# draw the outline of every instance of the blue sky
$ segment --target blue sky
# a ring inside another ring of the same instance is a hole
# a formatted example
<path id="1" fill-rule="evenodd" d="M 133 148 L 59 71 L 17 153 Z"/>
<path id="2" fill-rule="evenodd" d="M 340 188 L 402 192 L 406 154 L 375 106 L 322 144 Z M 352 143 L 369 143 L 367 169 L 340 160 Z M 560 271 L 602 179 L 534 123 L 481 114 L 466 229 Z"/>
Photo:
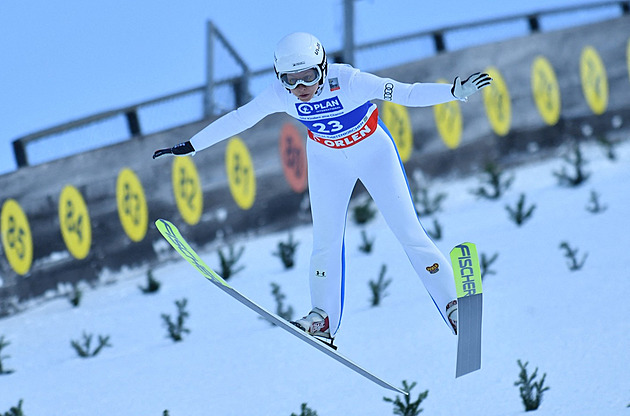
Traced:
<path id="1" fill-rule="evenodd" d="M 208 19 L 213 21 L 253 69 L 269 67 L 276 41 L 286 34 L 295 31 L 308 31 L 316 34 L 330 51 L 341 47 L 343 28 L 343 0 L 324 0 L 316 2 L 243 0 L 239 1 L 208 1 L 192 0 L 176 3 L 161 0 L 103 1 L 66 0 L 59 2 L 44 0 L 3 0 L 0 4 L 0 175 L 15 169 L 11 141 L 20 136 L 58 124 L 102 111 L 127 105 L 203 84 L 205 79 L 205 26 Z M 512 0 L 497 2 L 493 0 L 436 2 L 413 0 L 356 0 L 355 5 L 355 39 L 361 42 L 448 25 L 550 8 L 594 2 L 586 0 L 531 0 L 527 2 Z"/>

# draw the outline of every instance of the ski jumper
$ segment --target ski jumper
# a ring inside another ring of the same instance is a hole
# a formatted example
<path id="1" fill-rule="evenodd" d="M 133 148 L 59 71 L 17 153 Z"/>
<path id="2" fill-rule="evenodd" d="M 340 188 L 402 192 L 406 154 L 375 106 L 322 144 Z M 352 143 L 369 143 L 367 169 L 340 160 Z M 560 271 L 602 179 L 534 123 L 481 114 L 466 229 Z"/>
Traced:
<path id="1" fill-rule="evenodd" d="M 278 112 L 285 112 L 303 123 L 308 129 L 307 157 L 309 190 L 313 225 L 313 250 L 311 255 L 309 277 L 312 306 L 324 310 L 329 316 L 331 335 L 335 334 L 339 327 L 343 310 L 345 273 L 344 235 L 349 201 L 357 180 L 361 180 L 406 253 L 412 265 L 448 326 L 446 315 L 446 305 L 456 298 L 452 269 L 449 262 L 426 233 L 418 219 L 404 169 L 391 135 L 379 118 L 377 107 L 369 100 L 380 99 L 407 106 L 430 106 L 454 100 L 449 84 L 425 83 L 408 84 L 362 72 L 348 65 L 330 64 L 327 77 L 315 96 L 308 102 L 303 102 L 285 89 L 280 82 L 274 82 L 250 102 L 218 119 L 189 140 L 196 150 L 201 150 L 239 133 L 255 124 L 267 115 Z"/>

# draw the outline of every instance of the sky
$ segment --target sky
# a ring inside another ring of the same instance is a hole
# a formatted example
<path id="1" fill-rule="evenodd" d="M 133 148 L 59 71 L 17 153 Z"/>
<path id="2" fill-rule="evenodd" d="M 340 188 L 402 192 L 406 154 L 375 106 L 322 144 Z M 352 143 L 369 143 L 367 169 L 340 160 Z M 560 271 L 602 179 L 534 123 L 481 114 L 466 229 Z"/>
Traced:
<path id="1" fill-rule="evenodd" d="M 16 169 L 11 142 L 18 137 L 82 117 L 147 100 L 204 84 L 206 67 L 205 42 L 206 22 L 211 19 L 253 70 L 270 67 L 275 43 L 285 35 L 297 30 L 315 33 L 329 51 L 341 49 L 343 36 L 343 0 L 325 0 L 317 2 L 242 0 L 238 2 L 189 0 L 176 5 L 162 0 L 123 0 L 93 1 L 65 0 L 61 3 L 42 0 L 3 0 L 0 4 L 0 175 Z M 533 0 L 526 2 L 511 0 L 497 2 L 493 0 L 437 2 L 433 3 L 415 0 L 356 0 L 355 5 L 355 39 L 358 43 L 461 23 L 579 4 L 606 2 L 583 0 Z"/>

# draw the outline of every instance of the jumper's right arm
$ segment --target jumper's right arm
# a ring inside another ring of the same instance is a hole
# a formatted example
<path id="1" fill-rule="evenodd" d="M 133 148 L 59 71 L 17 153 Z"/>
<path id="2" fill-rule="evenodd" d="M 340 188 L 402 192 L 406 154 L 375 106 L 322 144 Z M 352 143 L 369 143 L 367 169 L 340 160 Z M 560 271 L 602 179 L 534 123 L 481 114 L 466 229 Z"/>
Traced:
<path id="1" fill-rule="evenodd" d="M 168 154 L 179 156 L 194 155 L 196 151 L 202 150 L 239 133 L 251 127 L 268 115 L 278 111 L 273 89 L 270 87 L 251 101 L 244 105 L 224 115 L 211 123 L 188 140 L 178 144 L 170 148 L 159 149 L 154 152 L 153 159 Z"/>

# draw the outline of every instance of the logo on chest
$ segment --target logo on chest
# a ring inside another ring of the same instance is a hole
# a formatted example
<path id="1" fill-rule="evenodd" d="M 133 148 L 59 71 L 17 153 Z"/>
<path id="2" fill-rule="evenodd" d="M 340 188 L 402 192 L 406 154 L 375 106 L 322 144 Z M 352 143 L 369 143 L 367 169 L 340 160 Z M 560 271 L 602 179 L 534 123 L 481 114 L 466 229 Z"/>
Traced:
<path id="1" fill-rule="evenodd" d="M 296 103 L 297 112 L 299 116 L 310 116 L 322 114 L 335 112 L 343 109 L 343 106 L 340 101 L 338 97 L 328 99 L 311 103 Z"/>

